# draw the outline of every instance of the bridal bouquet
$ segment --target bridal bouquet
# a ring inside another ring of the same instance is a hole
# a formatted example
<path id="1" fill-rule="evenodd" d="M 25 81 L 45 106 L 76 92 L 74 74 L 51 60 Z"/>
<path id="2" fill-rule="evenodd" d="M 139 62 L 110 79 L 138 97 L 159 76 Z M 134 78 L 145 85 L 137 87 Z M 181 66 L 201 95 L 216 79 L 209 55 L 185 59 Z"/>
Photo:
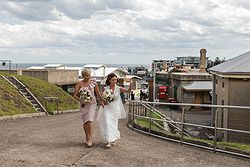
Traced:
<path id="1" fill-rule="evenodd" d="M 103 92 L 102 97 L 106 104 L 107 104 L 114 101 L 114 94 L 112 90 L 113 89 L 107 89 Z"/>
<path id="2" fill-rule="evenodd" d="M 86 90 L 80 90 L 79 95 L 79 97 L 85 102 L 89 102 L 93 100 L 93 97 L 90 91 Z"/>

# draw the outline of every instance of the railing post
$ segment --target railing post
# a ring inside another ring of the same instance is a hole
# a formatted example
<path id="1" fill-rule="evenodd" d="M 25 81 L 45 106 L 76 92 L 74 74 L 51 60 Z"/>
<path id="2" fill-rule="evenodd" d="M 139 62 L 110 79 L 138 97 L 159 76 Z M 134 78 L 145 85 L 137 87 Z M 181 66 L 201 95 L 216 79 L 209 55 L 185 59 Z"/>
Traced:
<path id="1" fill-rule="evenodd" d="M 132 102 L 130 101 L 129 100 L 129 104 L 128 115 L 127 119 L 128 125 L 130 123 L 131 119 L 131 106 Z"/>
<path id="2" fill-rule="evenodd" d="M 214 125 L 215 123 L 214 128 L 214 140 L 213 138 L 214 142 L 213 141 L 214 150 L 212 151 L 216 152 L 217 142 L 217 133 L 218 119 L 218 109 L 216 109 L 215 112 L 215 116 Z"/>
<path id="3" fill-rule="evenodd" d="M 181 122 L 182 122 L 181 126 L 182 124 L 181 129 L 181 145 L 183 143 L 183 139 L 184 129 L 184 125 L 185 113 L 185 109 L 186 108 L 182 107 L 182 115 Z"/>
<path id="4" fill-rule="evenodd" d="M 152 113 L 152 111 L 154 107 L 153 105 L 150 110 L 149 117 L 149 134 L 151 134 L 152 122 L 152 117 L 151 119 Z"/>
<path id="5" fill-rule="evenodd" d="M 137 105 L 136 114 L 138 115 L 140 107 L 140 103 L 142 102 L 138 102 Z"/>
<path id="6" fill-rule="evenodd" d="M 132 128 L 134 128 L 135 124 L 134 120 L 135 122 L 135 115 L 134 117 L 135 111 L 135 107 L 137 106 L 134 106 L 138 104 L 136 103 L 134 103 L 132 107 Z"/>

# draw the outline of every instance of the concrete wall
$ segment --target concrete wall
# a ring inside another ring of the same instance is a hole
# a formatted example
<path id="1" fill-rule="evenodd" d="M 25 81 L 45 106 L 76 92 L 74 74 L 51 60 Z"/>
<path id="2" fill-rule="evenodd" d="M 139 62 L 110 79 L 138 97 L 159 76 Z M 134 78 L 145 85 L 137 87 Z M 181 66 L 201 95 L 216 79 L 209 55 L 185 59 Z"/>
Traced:
<path id="1" fill-rule="evenodd" d="M 48 82 L 48 71 L 46 70 L 23 70 L 22 73 L 22 75 L 31 76 L 32 77 L 39 78 L 40 79 Z"/>
<path id="2" fill-rule="evenodd" d="M 184 91 L 183 97 L 184 103 L 200 104 L 209 104 L 213 103 L 211 101 L 210 95 L 208 91 Z"/>
<path id="3" fill-rule="evenodd" d="M 229 86 L 229 93 L 228 91 L 229 97 L 229 104 L 231 105 L 250 106 L 250 80 L 236 79 L 230 79 Z M 231 128 L 242 130 L 250 131 L 250 110 L 234 109 L 229 109 L 228 114 L 228 127 Z M 230 141 L 234 141 L 250 143 L 250 134 L 231 133 L 229 134 L 228 135 L 228 140 Z"/>
<path id="4" fill-rule="evenodd" d="M 218 105 L 229 105 L 228 100 L 229 81 L 227 78 L 224 78 L 222 77 L 217 76 L 215 77 L 216 83 L 215 87 L 216 91 L 216 100 Z M 217 109 L 219 110 L 218 115 L 218 126 L 220 127 L 227 128 L 228 126 L 228 109 Z M 220 131 L 218 135 L 218 137 L 222 139 L 223 141 L 227 141 L 227 136 L 229 134 L 225 131 Z M 224 82 L 224 86 L 223 88 L 223 84 Z"/>
<path id="5" fill-rule="evenodd" d="M 48 82 L 53 83 L 59 85 L 63 85 L 71 83 L 77 83 L 78 81 L 78 77 L 79 73 L 78 70 L 52 70 L 54 71 L 49 71 L 48 76 Z"/>
<path id="6" fill-rule="evenodd" d="M 250 106 L 250 80 L 238 79 L 229 79 L 216 76 L 217 81 L 216 88 L 217 104 L 222 104 L 223 100 L 224 101 L 224 105 L 241 106 Z M 218 115 L 218 125 L 221 127 L 230 128 L 234 129 L 250 131 L 250 110 L 234 109 L 221 109 Z M 239 142 L 250 143 L 250 136 L 249 134 L 245 134 L 233 132 L 221 132 L 220 137 L 225 141 L 235 141 Z M 224 84 L 224 89 L 223 86 L 223 82 Z"/>
<path id="7" fill-rule="evenodd" d="M 66 85 L 78 82 L 78 74 L 79 74 L 78 70 L 23 70 L 22 73 L 22 75 L 32 76 L 33 77 L 41 79 L 50 83 L 56 84 L 59 85 Z"/>

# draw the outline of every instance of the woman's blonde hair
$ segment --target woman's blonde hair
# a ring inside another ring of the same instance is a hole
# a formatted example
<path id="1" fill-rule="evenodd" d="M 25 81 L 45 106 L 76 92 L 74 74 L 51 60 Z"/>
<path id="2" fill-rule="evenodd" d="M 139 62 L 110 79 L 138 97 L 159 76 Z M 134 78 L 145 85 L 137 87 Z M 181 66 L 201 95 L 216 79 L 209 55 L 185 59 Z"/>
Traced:
<path id="1" fill-rule="evenodd" d="M 91 74 L 91 70 L 87 68 L 84 68 L 81 73 L 82 77 L 87 76 L 85 75 L 90 75 Z"/>

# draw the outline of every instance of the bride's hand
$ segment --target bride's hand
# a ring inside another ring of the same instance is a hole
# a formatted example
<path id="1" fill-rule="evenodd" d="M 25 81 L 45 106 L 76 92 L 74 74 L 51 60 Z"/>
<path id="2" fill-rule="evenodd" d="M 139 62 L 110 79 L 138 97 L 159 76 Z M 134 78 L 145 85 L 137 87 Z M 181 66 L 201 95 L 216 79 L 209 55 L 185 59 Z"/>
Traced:
<path id="1" fill-rule="evenodd" d="M 81 99 L 79 99 L 79 100 L 81 104 L 85 104 L 85 102 Z"/>
<path id="2" fill-rule="evenodd" d="M 105 105 L 109 104 L 108 103 L 108 102 L 104 100 L 103 103 Z"/>
<path id="3" fill-rule="evenodd" d="M 101 100 L 101 105 L 104 109 L 104 105 L 105 105 L 103 100 L 102 102 Z"/>

